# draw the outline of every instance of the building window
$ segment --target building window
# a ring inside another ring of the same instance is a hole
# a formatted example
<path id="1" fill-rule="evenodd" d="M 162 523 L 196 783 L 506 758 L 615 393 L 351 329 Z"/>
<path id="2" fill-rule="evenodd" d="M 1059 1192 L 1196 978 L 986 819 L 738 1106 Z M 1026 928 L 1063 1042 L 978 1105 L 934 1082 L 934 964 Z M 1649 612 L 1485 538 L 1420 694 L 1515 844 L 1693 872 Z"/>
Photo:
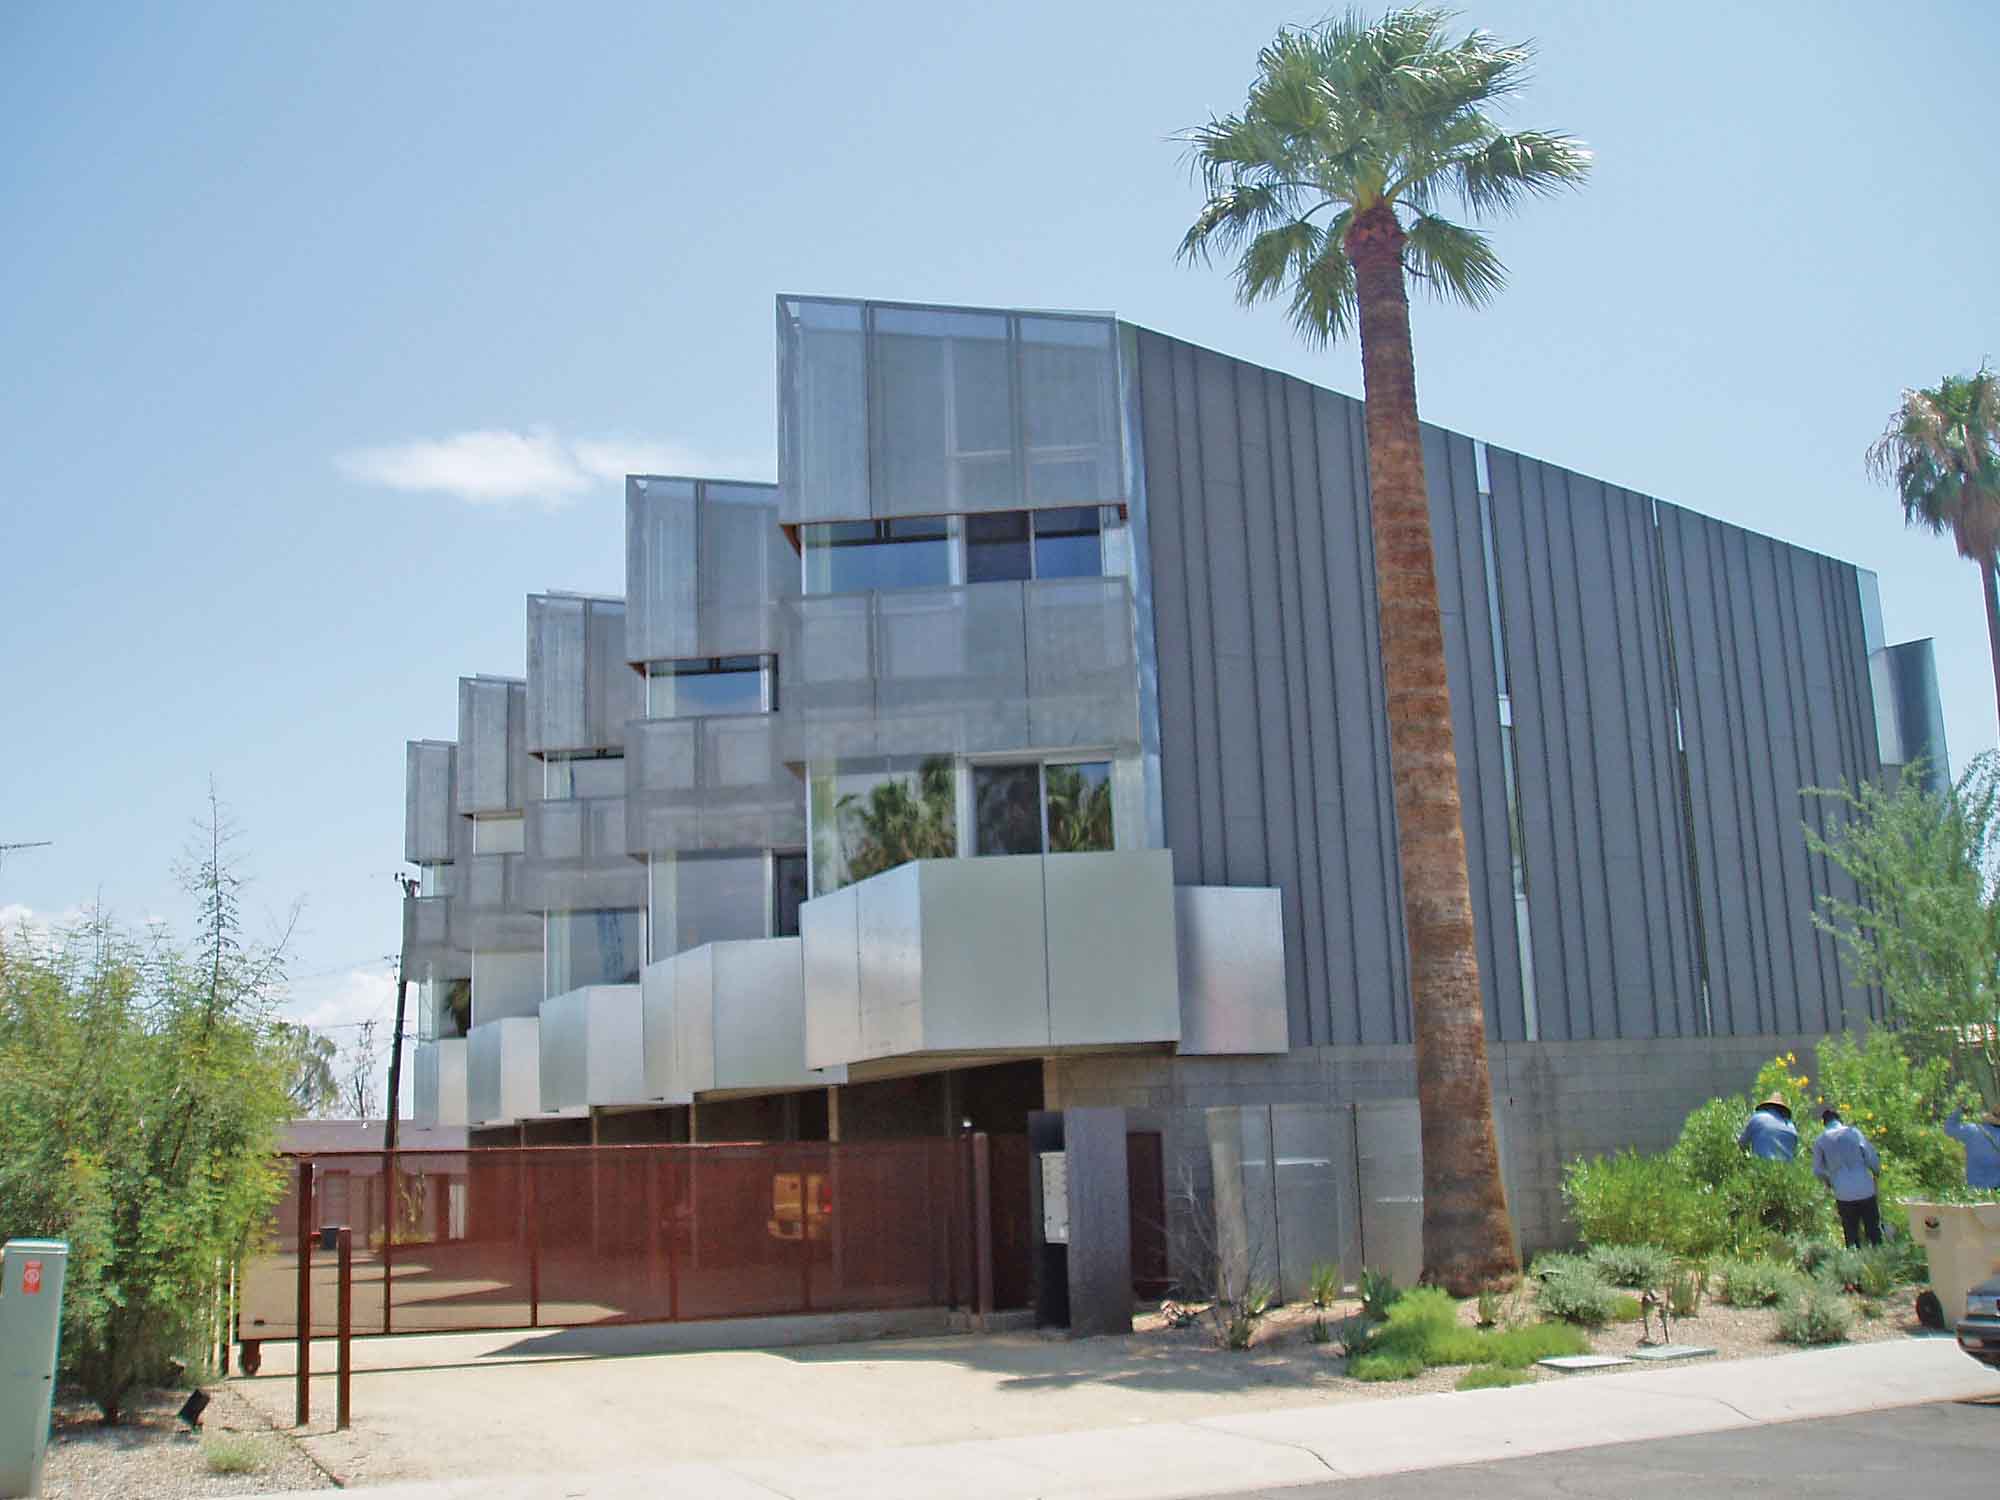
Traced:
<path id="1" fill-rule="evenodd" d="M 1089 852 L 1115 848 L 1112 812 L 1111 767 L 1108 760 L 1041 764 L 977 765 L 971 768 L 975 827 L 974 852 L 980 855 Z"/>
<path id="2" fill-rule="evenodd" d="M 968 583 L 1022 580 L 1031 577 L 1033 557 L 1028 513 L 1019 511 L 967 515 L 963 521 L 965 557 L 964 579 Z"/>
<path id="3" fill-rule="evenodd" d="M 945 516 L 929 516 L 873 521 L 857 521 L 807 525 L 800 527 L 800 544 L 804 562 L 805 592 L 810 595 L 841 594 L 879 590 L 946 586 L 952 582 L 951 525 Z"/>
<path id="4" fill-rule="evenodd" d="M 478 816 L 473 819 L 473 853 L 478 854 L 518 854 L 524 851 L 524 820 L 520 813 L 494 816 Z"/>
<path id="5" fill-rule="evenodd" d="M 808 896 L 807 858 L 803 852 L 779 852 L 772 856 L 772 936 L 799 936 L 799 909 Z"/>
<path id="6" fill-rule="evenodd" d="M 623 756 L 615 754 L 608 755 L 550 756 L 544 762 L 544 800 L 614 797 L 625 795 Z"/>
<path id="7" fill-rule="evenodd" d="M 644 960 L 644 913 L 635 909 L 550 912 L 544 919 L 544 995 L 551 998 L 588 985 L 637 983 Z"/>
<path id="8" fill-rule="evenodd" d="M 652 664 L 648 669 L 647 715 L 655 720 L 766 713 L 776 710 L 775 658 L 768 654 L 690 659 Z"/>
<path id="9" fill-rule="evenodd" d="M 819 896 L 912 860 L 956 857 L 958 851 L 956 770 L 950 757 L 936 756 L 917 761 L 889 760 L 811 772 L 809 811 L 812 846 L 812 892 Z"/>
<path id="10" fill-rule="evenodd" d="M 1103 549 L 1104 511 L 1098 507 L 1074 507 L 1034 512 L 1034 574 L 1039 579 L 1099 577 L 1105 574 Z"/>

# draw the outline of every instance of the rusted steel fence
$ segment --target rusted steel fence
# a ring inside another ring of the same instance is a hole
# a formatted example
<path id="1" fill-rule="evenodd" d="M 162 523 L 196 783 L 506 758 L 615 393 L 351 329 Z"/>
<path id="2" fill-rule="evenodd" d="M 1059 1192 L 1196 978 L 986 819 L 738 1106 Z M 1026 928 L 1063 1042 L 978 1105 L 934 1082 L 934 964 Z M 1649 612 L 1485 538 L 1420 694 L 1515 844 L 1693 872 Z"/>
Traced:
<path id="1" fill-rule="evenodd" d="M 334 1258 L 314 1255 L 309 1234 L 322 1224 L 346 1224 L 353 1232 L 353 1325 L 356 1333 L 403 1333 L 715 1318 L 978 1303 L 982 1255 L 1009 1300 L 1019 1295 L 1003 1226 L 1002 1264 L 994 1268 L 992 1222 L 976 1223 L 974 1137 L 877 1142 L 520 1148 L 299 1154 L 285 1159 L 290 1184 L 245 1272 L 237 1331 L 252 1370 L 261 1340 L 297 1337 L 302 1303 L 314 1335 L 335 1332 Z M 1016 1151 L 1002 1144 L 1003 1174 L 1012 1177 Z"/>

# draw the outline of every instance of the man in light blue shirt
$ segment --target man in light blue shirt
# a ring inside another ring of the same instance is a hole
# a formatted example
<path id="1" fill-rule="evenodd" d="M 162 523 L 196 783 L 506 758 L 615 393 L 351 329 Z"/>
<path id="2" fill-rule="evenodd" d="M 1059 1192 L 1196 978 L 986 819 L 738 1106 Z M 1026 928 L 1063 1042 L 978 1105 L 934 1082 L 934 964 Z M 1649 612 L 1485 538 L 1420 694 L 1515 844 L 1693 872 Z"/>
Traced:
<path id="1" fill-rule="evenodd" d="M 1882 1244 L 1876 1177 L 1880 1167 L 1879 1154 L 1858 1128 L 1843 1123 L 1834 1108 L 1821 1111 L 1825 1130 L 1814 1145 L 1812 1159 L 1814 1174 L 1833 1191 L 1847 1247 L 1858 1247 L 1864 1233 L 1870 1245 Z"/>
<path id="2" fill-rule="evenodd" d="M 1954 1110 L 1943 1125 L 1946 1133 L 1964 1144 L 1966 1155 L 1966 1184 L 1971 1189 L 2000 1189 L 2000 1106 L 1988 1111 L 1980 1121 L 1965 1124 L 1962 1110 Z"/>
<path id="3" fill-rule="evenodd" d="M 1774 1095 L 1758 1103 L 1738 1136 L 1738 1145 L 1759 1158 L 1789 1162 L 1795 1158 L 1799 1138 L 1788 1105 L 1782 1096 Z"/>

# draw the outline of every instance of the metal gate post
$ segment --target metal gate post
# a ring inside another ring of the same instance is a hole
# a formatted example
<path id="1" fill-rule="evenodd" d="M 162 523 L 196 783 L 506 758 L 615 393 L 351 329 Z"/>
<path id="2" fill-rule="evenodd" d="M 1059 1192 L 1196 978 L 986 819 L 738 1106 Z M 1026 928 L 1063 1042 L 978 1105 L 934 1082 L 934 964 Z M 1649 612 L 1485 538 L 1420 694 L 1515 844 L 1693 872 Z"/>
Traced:
<path id="1" fill-rule="evenodd" d="M 983 1131 L 972 1136 L 974 1220 L 973 1229 L 976 1262 L 975 1277 L 977 1313 L 983 1318 L 993 1313 L 994 1285 L 990 1137 Z"/>
<path id="2" fill-rule="evenodd" d="M 352 1228 L 344 1225 L 337 1230 L 338 1291 L 337 1296 L 337 1430 L 346 1430 L 350 1425 L 351 1411 L 352 1339 Z"/>
<path id="3" fill-rule="evenodd" d="M 314 1234 L 313 1223 L 314 1165 L 309 1159 L 300 1159 L 297 1180 L 297 1237 L 298 1259 L 297 1300 L 297 1328 L 298 1340 L 295 1379 L 295 1426 L 305 1427 L 310 1422 L 310 1364 L 312 1300 L 311 1261 Z"/>
<path id="4" fill-rule="evenodd" d="M 526 1178 L 525 1201 L 527 1217 L 529 1262 L 530 1328 L 539 1327 L 540 1278 L 539 1249 L 538 1174 L 533 1168 L 533 1164 L 524 1158 L 522 1162 L 522 1170 Z"/>
<path id="5" fill-rule="evenodd" d="M 383 1170 L 385 1207 L 382 1262 L 382 1334 L 391 1333 L 391 1310 L 393 1275 L 392 1260 L 400 1208 L 395 1152 L 385 1150 Z"/>

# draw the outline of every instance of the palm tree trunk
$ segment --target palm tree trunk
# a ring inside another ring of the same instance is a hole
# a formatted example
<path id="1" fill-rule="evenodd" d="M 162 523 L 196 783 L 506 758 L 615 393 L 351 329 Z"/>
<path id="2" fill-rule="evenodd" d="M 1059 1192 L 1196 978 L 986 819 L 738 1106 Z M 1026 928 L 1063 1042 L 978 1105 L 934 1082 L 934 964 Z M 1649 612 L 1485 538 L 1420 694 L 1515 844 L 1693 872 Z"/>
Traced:
<path id="1" fill-rule="evenodd" d="M 1996 706 L 2000 708 L 2000 561 L 1990 555 L 1978 562 L 1982 578 L 1990 656 L 1995 678 Z M 1942 774 L 1945 768 L 1941 766 L 1937 769 Z"/>
<path id="2" fill-rule="evenodd" d="M 1402 259 L 1403 235 L 1391 209 L 1384 207 L 1358 215 L 1345 242 L 1357 277 L 1372 518 L 1391 764 L 1410 958 L 1424 1187 L 1423 1252 L 1424 1277 L 1461 1296 L 1515 1276 L 1520 1266 L 1499 1167 L 1445 654 L 1443 644 Z"/>

